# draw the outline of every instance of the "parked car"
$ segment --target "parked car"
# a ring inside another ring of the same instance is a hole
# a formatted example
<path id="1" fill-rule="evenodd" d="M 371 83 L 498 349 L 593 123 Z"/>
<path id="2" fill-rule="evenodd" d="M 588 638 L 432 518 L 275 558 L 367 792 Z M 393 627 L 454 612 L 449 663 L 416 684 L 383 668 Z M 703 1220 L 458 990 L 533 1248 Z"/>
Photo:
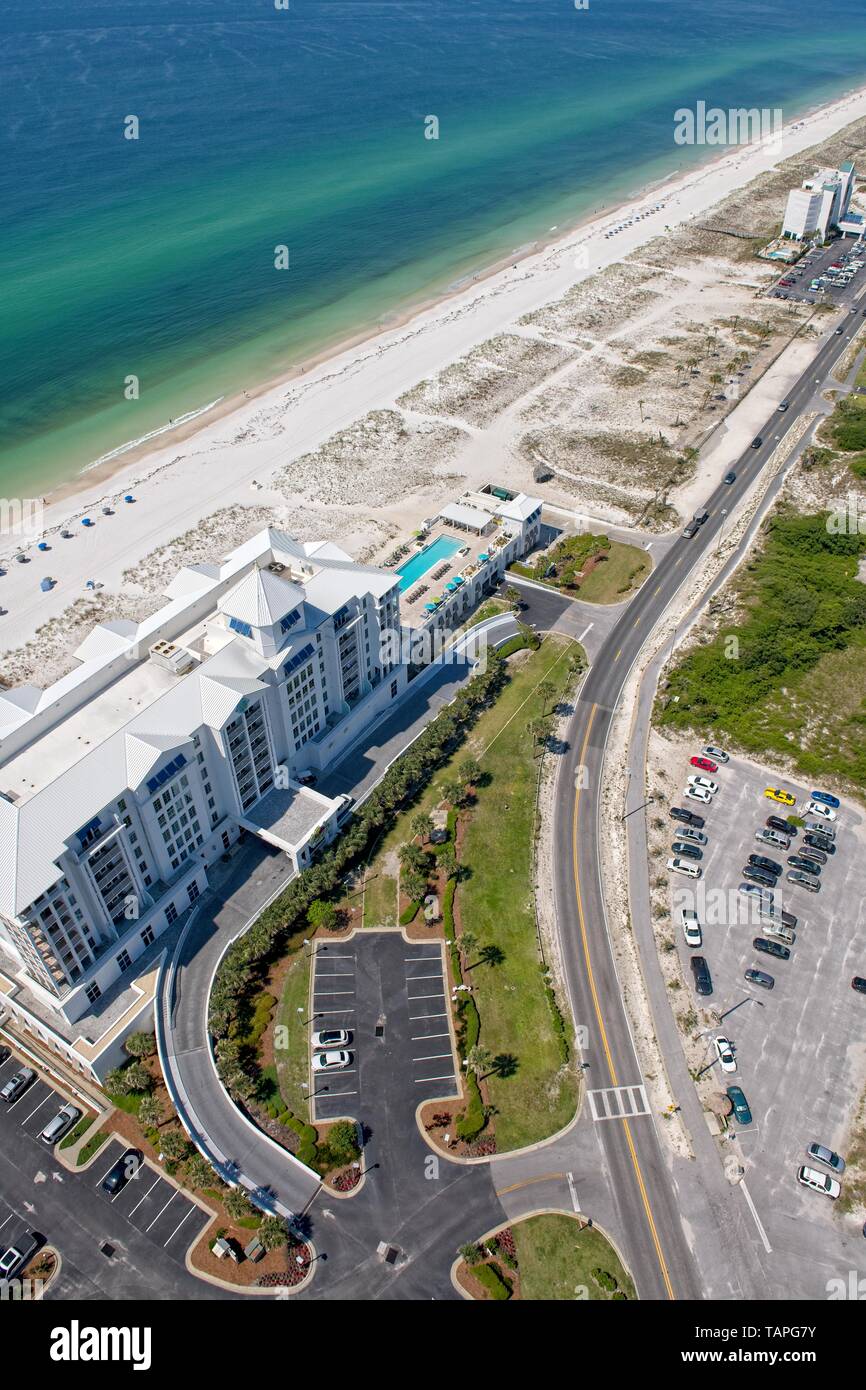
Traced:
<path id="1" fill-rule="evenodd" d="M 798 918 L 793 914 L 788 911 L 774 906 L 760 909 L 760 915 L 766 919 L 779 922 L 783 925 L 792 929 L 796 928 L 798 923 Z"/>
<path id="2" fill-rule="evenodd" d="M 669 813 L 670 817 L 687 825 L 704 824 L 703 818 L 690 811 L 685 808 L 679 806 L 670 808 Z"/>
<path id="3" fill-rule="evenodd" d="M 688 859 L 679 857 L 674 857 L 667 860 L 667 867 L 669 871 L 679 873 L 694 878 L 700 878 L 702 875 L 702 868 L 698 865 L 691 862 Z"/>
<path id="4" fill-rule="evenodd" d="M 835 855 L 836 851 L 835 843 L 828 837 L 819 832 L 811 831 L 807 831 L 804 836 L 804 846 L 808 846 L 819 850 L 829 856 Z"/>
<path id="5" fill-rule="evenodd" d="M 82 1110 L 71 1103 L 67 1103 L 62 1106 L 41 1132 L 39 1137 L 42 1142 L 50 1146 L 60 1141 L 73 1127 L 82 1116 Z"/>
<path id="6" fill-rule="evenodd" d="M 313 1033 L 312 1044 L 315 1049 L 341 1048 L 347 1046 L 350 1040 L 350 1033 L 344 1029 L 333 1029 Z"/>
<path id="7" fill-rule="evenodd" d="M 727 1073 L 732 1073 L 737 1071 L 737 1065 L 733 1050 L 732 1045 L 728 1039 L 719 1035 L 713 1041 L 716 1053 L 721 1069 Z"/>
<path id="8" fill-rule="evenodd" d="M 680 839 L 691 843 L 705 846 L 708 842 L 708 837 L 702 831 L 689 826 L 679 831 L 678 835 Z"/>
<path id="9" fill-rule="evenodd" d="M 770 845 L 775 848 L 781 850 L 787 850 L 790 846 L 790 840 L 777 829 L 761 828 L 755 835 L 755 840 L 760 843 Z"/>
<path id="10" fill-rule="evenodd" d="M 703 754 L 720 764 L 727 764 L 729 761 L 729 754 L 723 750 L 714 746 L 709 745 L 704 747 Z"/>
<path id="11" fill-rule="evenodd" d="M 706 772 L 718 772 L 718 765 L 709 758 L 701 756 L 692 756 L 690 759 L 690 764 Z"/>
<path id="12" fill-rule="evenodd" d="M 8 1060 L 11 1055 L 11 1049 L 4 1045 L 0 1045 L 0 1067 Z"/>
<path id="13" fill-rule="evenodd" d="M 711 793 L 702 787 L 692 785 L 687 788 L 684 794 L 685 798 L 707 804 L 711 801 Z"/>
<path id="14" fill-rule="evenodd" d="M 136 1177 L 143 1162 L 143 1156 L 140 1150 L 128 1148 L 117 1160 L 106 1174 L 101 1183 L 101 1189 L 113 1197 L 122 1190 L 130 1180 Z"/>
<path id="15" fill-rule="evenodd" d="M 805 819 L 804 824 L 805 830 L 811 833 L 817 833 L 822 835 L 831 840 L 831 842 L 835 841 L 836 830 L 833 826 L 817 819 Z"/>
<path id="16" fill-rule="evenodd" d="M 698 775 L 691 775 L 688 779 L 689 784 L 693 787 L 707 791 L 711 796 L 718 792 L 719 788 L 718 784 L 711 779 Z"/>
<path id="17" fill-rule="evenodd" d="M 752 1123 L 752 1115 L 747 1101 L 742 1089 L 738 1086 L 733 1085 L 726 1088 L 726 1093 L 732 1104 L 734 1116 L 740 1124 L 745 1125 Z"/>
<path id="18" fill-rule="evenodd" d="M 755 968 L 749 968 L 744 973 L 744 978 L 749 982 L 760 986 L 769 990 L 773 989 L 775 984 L 774 977 L 759 969 Z"/>
<path id="19" fill-rule="evenodd" d="M 772 889 L 752 883 L 742 883 L 738 885 L 738 892 L 744 895 L 754 896 L 759 898 L 763 904 L 771 904 L 774 900 L 774 893 Z"/>
<path id="20" fill-rule="evenodd" d="M 766 856 L 757 854 L 750 854 L 748 862 L 755 867 L 762 869 L 771 874 L 778 875 L 782 874 L 782 866 L 777 861 L 773 860 Z"/>
<path id="21" fill-rule="evenodd" d="M 0 1280 L 9 1280 L 15 1278 L 26 1266 L 37 1252 L 40 1245 L 40 1239 L 32 1232 L 26 1229 L 22 1235 L 15 1238 L 14 1245 L 7 1246 L 0 1257 Z"/>
<path id="22" fill-rule="evenodd" d="M 17 1100 L 32 1083 L 35 1079 L 36 1075 L 35 1071 L 27 1067 L 22 1067 L 13 1074 L 0 1090 L 0 1100 L 6 1103 L 11 1103 Z"/>
<path id="23" fill-rule="evenodd" d="M 814 862 L 818 866 L 825 865 L 828 861 L 828 856 L 826 852 L 807 843 L 804 843 L 799 852 L 801 858 Z"/>
<path id="24" fill-rule="evenodd" d="M 822 1163 L 836 1173 L 840 1175 L 844 1173 L 846 1165 L 844 1160 L 834 1151 L 819 1143 L 812 1143 L 806 1148 L 807 1158 Z"/>
<path id="25" fill-rule="evenodd" d="M 835 821 L 837 818 L 837 812 L 822 802 L 813 800 L 810 800 L 805 807 L 805 815 L 814 816 L 823 821 Z"/>
<path id="26" fill-rule="evenodd" d="M 797 1179 L 800 1184 L 835 1200 L 841 1195 L 841 1186 L 837 1180 L 808 1166 L 804 1165 L 797 1169 Z"/>
<path id="27" fill-rule="evenodd" d="M 768 798 L 785 805 L 792 806 L 796 804 L 796 797 L 788 791 L 779 788 L 767 787 L 763 793 L 764 797 Z"/>
<path id="28" fill-rule="evenodd" d="M 855 991 L 866 994 L 866 978 L 856 976 L 852 978 L 851 985 Z"/>
<path id="29" fill-rule="evenodd" d="M 762 929 L 762 934 L 767 937 L 792 947 L 796 940 L 796 934 L 790 927 L 786 926 L 779 922 L 766 919 L 766 924 Z"/>
<path id="30" fill-rule="evenodd" d="M 712 994 L 713 990 L 711 974 L 705 958 L 701 956 L 691 956 L 690 961 L 696 992 L 702 996 L 708 996 Z"/>
<path id="31" fill-rule="evenodd" d="M 326 1071 L 342 1069 L 350 1065 L 352 1059 L 351 1054 L 345 1050 L 333 1050 L 315 1054 L 312 1059 L 312 1070 L 317 1071 Z"/>
<path id="32" fill-rule="evenodd" d="M 775 957 L 782 960 L 789 960 L 791 952 L 788 947 L 778 942 L 770 940 L 764 937 L 757 937 L 753 939 L 753 946 L 755 950 Z"/>
<path id="33" fill-rule="evenodd" d="M 703 851 L 697 846 L 686 841 L 678 841 L 673 842 L 671 848 L 674 854 L 683 857 L 695 860 L 700 860 L 703 855 Z"/>
<path id="34" fill-rule="evenodd" d="M 796 836 L 799 828 L 788 821 L 776 815 L 770 815 L 765 822 L 766 826 L 792 838 Z"/>
<path id="35" fill-rule="evenodd" d="M 690 948 L 700 948 L 702 944 L 702 933 L 697 913 L 690 909 L 684 909 L 680 910 L 681 923 L 686 943 Z"/>
<path id="36" fill-rule="evenodd" d="M 787 856 L 787 864 L 794 869 L 800 869 L 817 877 L 822 873 L 822 866 L 798 853 Z"/>
<path id="37" fill-rule="evenodd" d="M 749 881 L 763 886 L 768 889 L 773 889 L 776 885 L 777 881 L 776 876 L 764 870 L 754 867 L 750 865 L 746 865 L 742 870 L 744 878 Z"/>
<path id="38" fill-rule="evenodd" d="M 829 793 L 813 790 L 810 794 L 812 801 L 818 802 L 831 808 L 838 809 L 841 804 L 839 798 Z"/>
<path id="39" fill-rule="evenodd" d="M 817 893 L 820 889 L 820 881 L 811 875 L 798 869 L 792 869 L 786 875 L 787 881 L 793 884 L 799 885 L 803 887 L 808 891 Z"/>

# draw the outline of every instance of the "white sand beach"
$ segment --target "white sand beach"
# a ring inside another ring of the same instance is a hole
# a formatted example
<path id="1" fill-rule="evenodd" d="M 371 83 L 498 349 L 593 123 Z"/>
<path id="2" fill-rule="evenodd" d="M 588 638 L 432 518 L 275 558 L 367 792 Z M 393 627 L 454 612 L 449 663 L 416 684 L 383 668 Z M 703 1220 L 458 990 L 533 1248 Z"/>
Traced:
<path id="1" fill-rule="evenodd" d="M 636 414 L 641 375 L 651 370 L 650 358 L 712 331 L 720 336 L 721 355 L 773 367 L 769 397 L 795 377 L 819 338 L 810 325 L 788 346 L 808 315 L 759 296 L 774 272 L 735 242 L 676 259 L 677 240 L 715 206 L 757 178 L 866 117 L 866 88 L 794 122 L 772 146 L 743 146 L 696 171 L 673 179 L 514 264 L 482 278 L 376 337 L 345 349 L 216 418 L 207 418 L 184 439 L 168 437 L 155 452 L 82 475 L 78 488 L 46 500 L 43 533 L 25 538 L 1 536 L 0 643 L 4 681 L 46 683 L 73 663 L 70 655 L 88 627 L 102 617 L 139 616 L 158 607 L 162 589 L 183 561 L 218 558 L 268 521 L 304 538 L 332 536 L 361 559 L 376 559 L 396 533 L 404 531 L 469 484 L 500 480 L 619 524 L 636 524 L 628 502 L 628 480 L 559 462 L 554 485 L 533 486 L 533 466 L 567 440 L 577 398 L 582 432 L 628 434 L 634 449 L 658 432 L 670 454 L 702 440 L 717 420 L 707 413 L 708 383 L 669 382 L 668 398 L 655 389 Z M 733 450 L 749 426 L 745 401 L 722 432 Z M 725 314 L 766 319 L 768 329 L 725 329 Z M 701 490 L 704 474 L 682 476 L 682 497 Z M 656 529 L 676 524 L 676 510 L 668 506 Z M 48 593 L 39 590 L 43 576 L 55 581 Z M 30 563 L 14 563 L 18 550 L 26 550 Z M 643 491 L 652 498 L 654 481 L 647 475 Z M 94 594 L 84 588 L 90 578 L 101 586 Z M 589 381 L 595 394 L 579 395 Z"/>

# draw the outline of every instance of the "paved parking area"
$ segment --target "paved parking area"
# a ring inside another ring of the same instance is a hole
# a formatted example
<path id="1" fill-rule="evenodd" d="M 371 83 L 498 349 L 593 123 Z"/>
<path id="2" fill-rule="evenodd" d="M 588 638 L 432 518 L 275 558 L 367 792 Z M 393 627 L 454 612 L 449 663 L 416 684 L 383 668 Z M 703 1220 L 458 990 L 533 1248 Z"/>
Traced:
<path id="1" fill-rule="evenodd" d="M 743 760 L 734 759 L 711 775 L 721 788 L 709 807 L 692 807 L 705 817 L 704 877 L 697 883 L 670 875 L 674 906 L 694 906 L 703 925 L 703 953 L 711 970 L 714 995 L 696 1002 L 717 1012 L 720 1024 L 706 1035 L 706 1064 L 714 1069 L 719 1090 L 736 1083 L 744 1090 L 754 1119 L 747 1127 L 730 1121 L 746 1170 L 744 1198 L 751 1206 L 756 1239 L 780 1282 L 767 1296 L 779 1298 L 786 1286 L 794 1297 L 826 1297 L 826 1282 L 852 1268 L 866 1268 L 866 1246 L 859 1221 L 833 1211 L 833 1202 L 798 1186 L 795 1175 L 810 1142 L 819 1141 L 844 1154 L 846 1127 L 866 1081 L 863 1039 L 866 1028 L 866 998 L 850 989 L 851 976 L 866 974 L 866 825 L 861 811 L 843 803 L 835 825 L 837 852 L 822 869 L 820 893 L 814 894 L 781 879 L 774 902 L 797 916 L 796 939 L 787 962 L 753 950 L 752 939 L 762 934 L 760 919 L 746 910 L 748 901 L 736 892 L 749 853 L 758 852 L 785 864 L 786 853 L 757 843 L 753 836 L 770 814 L 786 815 L 789 810 L 762 796 L 766 786 L 779 786 L 797 795 L 793 815 L 803 810 L 810 789 Z M 722 1033 L 735 1043 L 737 1074 L 723 1074 L 712 1053 L 711 1038 Z M 744 970 L 754 966 L 774 976 L 775 988 L 769 992 L 744 981 Z M 675 910 L 677 946 L 690 985 L 689 955 Z M 691 769 L 682 766 L 682 786 Z"/>
<path id="2" fill-rule="evenodd" d="M 143 1163 L 134 1177 L 112 1197 L 101 1189 L 101 1183 L 108 1172 L 125 1151 L 125 1147 L 115 1140 L 100 1150 L 98 1159 L 87 1171 L 87 1176 L 102 1201 L 108 1203 L 140 1231 L 174 1258 L 183 1262 L 187 1250 L 210 1220 L 210 1216 L 147 1162 Z"/>
<path id="3" fill-rule="evenodd" d="M 386 1110 L 411 1115 L 419 1104 L 430 1097 L 457 1095 L 441 945 L 438 940 L 410 944 L 400 932 L 359 931 L 350 941 L 321 945 L 315 955 L 313 986 L 314 1029 L 346 1028 L 350 1034 L 351 1065 L 336 1072 L 311 1074 L 315 1120 L 322 1121 L 351 1116 L 364 1122 Z"/>
<path id="4" fill-rule="evenodd" d="M 767 292 L 770 297 L 787 299 L 812 304 L 823 302 L 841 307 L 850 303 L 854 295 L 861 290 L 866 279 L 866 267 L 854 273 L 847 285 L 835 284 L 833 275 L 826 276 L 831 266 L 840 261 L 842 255 L 848 255 L 850 259 L 866 259 L 860 252 L 862 248 L 855 249 L 855 237 L 845 236 L 828 247 L 812 253 L 797 264 L 783 268 L 778 279 Z M 823 290 L 811 290 L 812 281 L 826 275 Z M 792 284 L 781 283 L 785 279 L 792 280 Z"/>
<path id="5" fill-rule="evenodd" d="M 68 1097 L 56 1090 L 37 1072 L 35 1081 L 14 1101 L 0 1106 L 0 1126 L 14 1125 L 38 1142 L 38 1136 L 62 1105 L 68 1103 Z M 5 1084 L 22 1066 L 30 1065 L 26 1059 L 19 1057 L 13 1052 L 0 1068 L 0 1085 Z M 83 1112 L 84 1102 L 73 1100 Z M 53 1151 L 40 1144 L 48 1156 Z"/>

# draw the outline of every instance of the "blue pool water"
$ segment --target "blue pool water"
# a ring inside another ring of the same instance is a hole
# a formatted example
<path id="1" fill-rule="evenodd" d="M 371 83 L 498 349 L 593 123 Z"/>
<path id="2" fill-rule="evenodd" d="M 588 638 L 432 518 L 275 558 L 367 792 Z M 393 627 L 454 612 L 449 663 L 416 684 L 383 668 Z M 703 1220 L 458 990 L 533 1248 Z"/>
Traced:
<path id="1" fill-rule="evenodd" d="M 439 538 L 409 560 L 399 571 L 399 591 L 404 592 L 439 561 L 449 557 L 459 550 L 462 543 L 445 536 Z"/>

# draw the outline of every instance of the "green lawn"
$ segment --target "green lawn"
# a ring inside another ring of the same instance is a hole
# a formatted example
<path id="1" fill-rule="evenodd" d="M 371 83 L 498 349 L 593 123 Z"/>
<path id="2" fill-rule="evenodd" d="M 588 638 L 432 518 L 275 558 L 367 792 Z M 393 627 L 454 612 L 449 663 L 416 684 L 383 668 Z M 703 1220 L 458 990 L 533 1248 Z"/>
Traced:
<path id="1" fill-rule="evenodd" d="M 365 880 L 363 922 L 363 927 L 393 927 L 397 925 L 397 879 L 387 872 L 384 867 L 384 856 L 377 855 L 368 870 Z"/>
<path id="2" fill-rule="evenodd" d="M 580 584 L 577 596 L 584 601 L 604 604 L 622 601 L 640 586 L 652 568 L 649 555 L 638 547 L 613 541 L 607 559 L 598 564 Z"/>
<path id="3" fill-rule="evenodd" d="M 276 1031 L 274 1053 L 280 1092 L 289 1110 L 301 1119 L 309 1121 L 309 1094 L 302 1083 L 308 1082 L 309 1038 L 309 995 L 311 956 L 309 949 L 302 947 L 294 956 L 288 969 L 276 1018 L 276 1029 L 285 1029 L 285 1046 L 276 1046 L 277 1041 L 283 1042 L 283 1034 Z"/>
<path id="4" fill-rule="evenodd" d="M 576 1219 L 566 1215 L 544 1214 L 515 1224 L 512 1228 L 519 1266 L 521 1299 L 532 1301 L 567 1300 L 611 1301 L 617 1291 L 603 1286 L 607 1281 L 600 1282 L 594 1271 L 602 1271 L 614 1279 L 619 1290 L 632 1300 L 636 1299 L 635 1288 L 611 1245 L 597 1229 L 582 1228 Z"/>
<path id="5" fill-rule="evenodd" d="M 479 939 L 475 960 L 486 946 L 495 946 L 505 954 L 500 964 L 475 964 L 466 974 L 473 987 L 481 1019 L 479 1045 L 492 1054 L 516 1059 L 513 1075 L 487 1077 L 491 1102 L 496 1108 L 497 1147 L 500 1152 L 535 1142 L 560 1130 L 574 1115 L 577 1091 L 573 1061 L 563 1066 L 559 1043 L 540 968 L 531 882 L 538 764 L 526 724 L 544 713 L 536 688 L 542 679 L 551 682 L 559 692 L 565 688 L 572 645 L 549 638 L 538 651 L 520 659 L 511 682 L 474 730 L 470 748 L 491 781 L 479 789 L 477 805 L 469 818 L 460 858 L 470 875 L 458 885 L 457 898 L 460 920 Z"/>

